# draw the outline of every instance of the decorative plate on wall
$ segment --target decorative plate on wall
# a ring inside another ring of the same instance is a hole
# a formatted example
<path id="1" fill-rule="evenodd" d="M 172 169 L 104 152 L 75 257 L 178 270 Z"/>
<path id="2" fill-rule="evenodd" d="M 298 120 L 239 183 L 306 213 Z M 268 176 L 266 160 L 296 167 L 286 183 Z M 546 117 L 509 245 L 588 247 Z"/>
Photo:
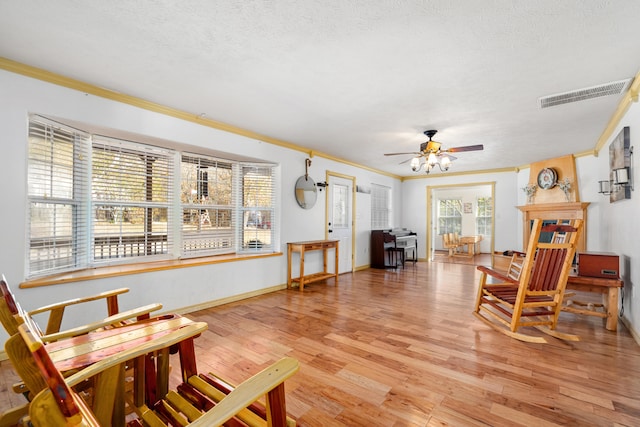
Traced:
<path id="1" fill-rule="evenodd" d="M 557 181 L 557 174 L 555 170 L 551 168 L 543 168 L 539 173 L 537 178 L 537 182 L 538 186 L 542 189 L 551 189 L 556 185 Z"/>

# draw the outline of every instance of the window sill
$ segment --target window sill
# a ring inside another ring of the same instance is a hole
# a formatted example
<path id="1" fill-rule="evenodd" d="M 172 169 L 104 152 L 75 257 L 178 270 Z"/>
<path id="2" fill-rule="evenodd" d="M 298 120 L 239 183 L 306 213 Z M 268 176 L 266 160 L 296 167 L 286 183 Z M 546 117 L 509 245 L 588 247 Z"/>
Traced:
<path id="1" fill-rule="evenodd" d="M 237 254 L 223 255 L 186 259 L 159 261 L 155 262 L 128 264 L 123 264 L 115 266 L 101 267 L 88 269 L 55 275 L 22 282 L 19 287 L 23 289 L 54 285 L 112 277 L 158 271 L 222 263 L 250 260 L 277 256 L 281 256 L 283 252 L 276 252 L 272 253 L 248 254 Z"/>

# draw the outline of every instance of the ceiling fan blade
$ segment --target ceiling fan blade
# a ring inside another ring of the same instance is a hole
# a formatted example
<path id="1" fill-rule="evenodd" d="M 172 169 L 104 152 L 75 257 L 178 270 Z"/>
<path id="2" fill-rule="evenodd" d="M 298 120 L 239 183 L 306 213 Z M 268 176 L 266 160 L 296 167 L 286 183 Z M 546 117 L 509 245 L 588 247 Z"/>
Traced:
<path id="1" fill-rule="evenodd" d="M 413 157 L 405 160 L 399 163 L 400 164 L 405 164 L 409 162 L 415 158 L 419 158 L 421 156 L 415 156 L 417 157 Z"/>
<path id="2" fill-rule="evenodd" d="M 386 153 L 383 155 L 387 156 L 402 155 L 419 155 L 422 153 L 418 152 L 403 152 L 399 153 Z"/>
<path id="3" fill-rule="evenodd" d="M 475 145 L 458 147 L 454 147 L 446 150 L 441 150 L 444 152 L 459 152 L 474 151 L 478 151 L 483 150 L 483 146 L 484 145 L 480 144 L 479 145 Z"/>

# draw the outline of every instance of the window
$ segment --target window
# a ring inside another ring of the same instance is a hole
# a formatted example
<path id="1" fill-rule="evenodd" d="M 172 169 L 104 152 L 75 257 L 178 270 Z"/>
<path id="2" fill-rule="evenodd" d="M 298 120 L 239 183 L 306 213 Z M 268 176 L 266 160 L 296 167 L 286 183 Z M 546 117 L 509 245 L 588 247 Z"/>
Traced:
<path id="1" fill-rule="evenodd" d="M 87 175 L 89 134 L 70 128 L 62 128 L 54 123 L 30 121 L 29 125 L 28 146 L 28 198 L 27 267 L 31 275 L 42 274 L 51 274 L 76 268 L 86 264 L 87 218 L 86 208 L 87 182 L 75 177 Z"/>
<path id="2" fill-rule="evenodd" d="M 477 207 L 476 216 L 476 234 L 487 236 L 491 235 L 492 213 L 492 197 L 485 197 L 483 198 L 477 198 L 476 203 Z"/>
<path id="3" fill-rule="evenodd" d="M 168 232 L 171 213 L 171 184 L 173 179 L 172 154 L 169 150 L 97 136 L 93 136 L 91 171 L 92 249 L 91 253 L 94 264 L 103 264 L 124 258 L 166 256 L 171 253 L 172 243 Z"/>
<path id="4" fill-rule="evenodd" d="M 27 278 L 115 263 L 142 262 L 163 258 L 200 256 L 243 251 L 273 251 L 276 247 L 276 166 L 269 164 L 249 164 L 213 158 L 202 154 L 182 153 L 169 149 L 87 133 L 34 115 L 30 117 L 28 149 L 28 253 Z"/>
<path id="5" fill-rule="evenodd" d="M 233 166 L 231 162 L 193 154 L 183 154 L 181 162 L 181 181 L 180 196 L 182 212 L 182 255 L 186 257 L 233 252 L 235 248 L 235 241 L 233 207 Z"/>
<path id="6" fill-rule="evenodd" d="M 238 228 L 239 240 L 242 244 L 242 251 L 275 250 L 274 228 L 275 224 L 275 204 L 274 177 L 275 169 L 269 166 L 259 165 L 243 165 L 240 169 L 240 176 L 237 181 L 239 187 L 238 191 L 241 195 L 242 205 L 240 209 L 241 227 Z"/>
<path id="7" fill-rule="evenodd" d="M 372 184 L 371 189 L 371 229 L 374 230 L 391 228 L 391 188 L 382 185 Z"/>
<path id="8" fill-rule="evenodd" d="M 443 199 L 438 201 L 438 233 L 441 235 L 447 233 L 460 233 L 462 226 L 462 201 L 459 199 Z"/>

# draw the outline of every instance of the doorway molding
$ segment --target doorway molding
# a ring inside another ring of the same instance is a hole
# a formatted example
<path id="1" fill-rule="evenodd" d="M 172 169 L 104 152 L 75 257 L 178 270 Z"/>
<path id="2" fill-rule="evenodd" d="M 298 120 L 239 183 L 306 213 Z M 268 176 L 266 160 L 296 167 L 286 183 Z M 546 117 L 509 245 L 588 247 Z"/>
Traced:
<path id="1" fill-rule="evenodd" d="M 490 254 L 493 254 L 495 247 L 495 181 L 484 182 L 427 186 L 426 189 L 426 206 L 427 210 L 426 217 L 427 221 L 426 228 L 427 239 L 426 246 L 426 258 L 428 262 L 433 261 L 435 230 L 435 223 L 433 203 L 433 193 L 435 190 L 468 188 L 485 186 L 489 186 L 491 190 L 491 205 L 492 209 L 491 224 L 491 235 Z"/>

